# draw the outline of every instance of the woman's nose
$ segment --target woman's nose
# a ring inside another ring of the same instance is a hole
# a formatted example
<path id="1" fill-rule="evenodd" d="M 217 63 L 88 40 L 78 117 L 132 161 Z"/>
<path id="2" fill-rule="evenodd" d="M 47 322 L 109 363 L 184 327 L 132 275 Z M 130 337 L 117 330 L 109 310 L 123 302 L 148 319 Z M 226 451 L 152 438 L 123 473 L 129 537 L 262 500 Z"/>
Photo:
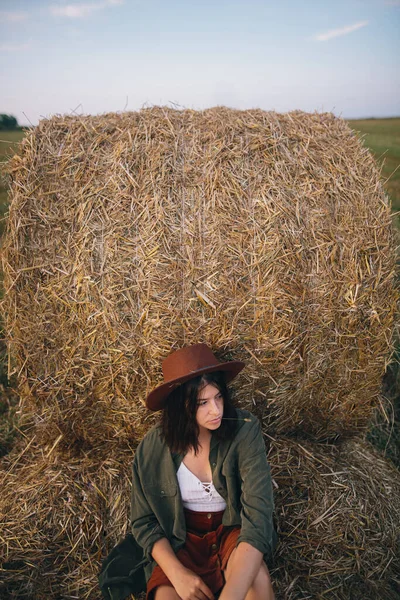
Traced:
<path id="1" fill-rule="evenodd" d="M 210 412 L 213 414 L 218 414 L 219 416 L 220 411 L 216 401 L 214 399 L 211 403 L 210 408 Z"/>

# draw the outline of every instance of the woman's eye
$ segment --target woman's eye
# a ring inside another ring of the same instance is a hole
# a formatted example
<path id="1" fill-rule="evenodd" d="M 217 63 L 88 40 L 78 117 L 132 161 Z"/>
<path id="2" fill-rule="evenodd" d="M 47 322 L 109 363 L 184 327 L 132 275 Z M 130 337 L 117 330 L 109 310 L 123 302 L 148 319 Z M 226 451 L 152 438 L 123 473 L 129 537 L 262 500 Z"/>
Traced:
<path id="1" fill-rule="evenodd" d="M 207 401 L 203 400 L 198 402 L 198 406 L 202 406 L 206 404 L 206 402 Z"/>

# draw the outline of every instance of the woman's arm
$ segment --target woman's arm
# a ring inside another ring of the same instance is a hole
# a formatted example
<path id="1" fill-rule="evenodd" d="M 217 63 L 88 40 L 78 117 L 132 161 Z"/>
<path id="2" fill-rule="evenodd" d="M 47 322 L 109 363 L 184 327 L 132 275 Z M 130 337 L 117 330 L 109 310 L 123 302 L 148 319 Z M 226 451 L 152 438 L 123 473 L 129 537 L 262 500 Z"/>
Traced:
<path id="1" fill-rule="evenodd" d="M 154 545 L 152 551 L 152 556 L 161 568 L 174 587 L 179 597 L 183 600 L 201 600 L 206 599 L 213 600 L 214 597 L 211 591 L 199 576 L 183 566 L 176 556 L 168 540 L 164 538 L 157 541 Z"/>
<path id="2" fill-rule="evenodd" d="M 265 554 L 272 555 L 276 536 L 272 520 L 274 507 L 270 468 L 267 460 L 265 446 L 259 422 L 255 420 L 243 431 L 244 435 L 238 440 L 238 458 L 237 465 L 240 482 L 241 530 L 238 540 L 238 544 L 228 564 L 227 581 L 219 600 L 244 600 L 260 569 Z"/>
<path id="3" fill-rule="evenodd" d="M 234 551 L 232 558 L 229 562 L 229 577 L 220 596 L 220 600 L 244 600 L 260 568 L 263 558 L 263 554 L 255 548 L 246 542 L 241 542 Z"/>
<path id="4" fill-rule="evenodd" d="M 240 498 L 241 512 L 241 531 L 237 543 L 246 542 L 265 555 L 272 556 L 273 551 L 276 544 L 276 535 L 273 522 L 273 515 L 274 505 L 270 467 L 267 460 L 265 445 L 258 419 L 254 420 L 247 430 L 245 437 L 241 438 L 238 447 L 238 461 L 237 466 L 239 473 L 241 492 Z"/>
<path id="5" fill-rule="evenodd" d="M 148 503 L 143 489 L 140 475 L 138 471 L 138 464 L 137 457 L 139 453 L 137 451 L 133 464 L 132 486 L 131 497 L 131 530 L 133 535 L 137 542 L 143 549 L 144 554 L 148 560 L 151 560 L 151 552 L 154 544 L 160 539 L 165 537 L 165 533 Z"/>

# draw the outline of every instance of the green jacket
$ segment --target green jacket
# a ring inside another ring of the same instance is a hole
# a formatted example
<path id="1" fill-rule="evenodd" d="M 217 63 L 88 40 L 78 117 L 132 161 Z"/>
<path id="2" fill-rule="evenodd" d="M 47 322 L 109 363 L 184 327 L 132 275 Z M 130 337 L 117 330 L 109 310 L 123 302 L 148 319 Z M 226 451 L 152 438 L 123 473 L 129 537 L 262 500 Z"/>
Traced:
<path id="1" fill-rule="evenodd" d="M 267 563 L 271 559 L 277 541 L 277 537 L 273 523 L 273 514 L 274 506 L 270 470 L 266 456 L 265 446 L 258 419 L 248 411 L 237 409 L 238 419 L 249 418 L 250 422 L 239 420 L 236 435 L 232 441 L 220 441 L 213 434 L 210 449 L 210 462 L 212 469 L 212 478 L 216 489 L 227 503 L 222 522 L 226 526 L 241 526 L 241 531 L 238 542 L 245 541 L 263 553 Z M 133 466 L 133 475 L 131 511 L 131 524 L 133 537 L 142 548 L 149 563 L 144 567 L 147 581 L 155 565 L 151 553 L 154 543 L 165 536 L 176 553 L 185 544 L 186 534 L 184 513 L 176 473 L 183 458 L 182 455 L 171 453 L 162 438 L 160 427 L 156 426 L 149 431 L 136 450 Z"/>
<path id="2" fill-rule="evenodd" d="M 167 537 L 176 553 L 184 544 L 186 536 L 184 513 L 176 473 L 184 456 L 171 453 L 161 437 L 159 425 L 150 430 L 137 448 L 133 464 L 133 479 L 131 503 L 131 524 L 132 534 L 128 534 L 112 551 L 103 562 L 99 582 L 103 597 L 107 600 L 122 600 L 130 595 L 144 591 L 155 565 L 151 555 L 152 547 L 157 540 Z M 210 459 L 215 487 L 227 503 L 222 522 L 227 526 L 241 525 L 241 532 L 237 542 L 246 541 L 262 552 L 267 563 L 271 560 L 278 539 L 273 524 L 273 499 L 270 470 L 266 457 L 265 446 L 258 420 L 248 411 L 237 409 L 237 417 L 241 419 L 248 418 L 250 422 L 238 421 L 236 436 L 232 441 L 220 441 L 213 435 L 211 442 Z"/>

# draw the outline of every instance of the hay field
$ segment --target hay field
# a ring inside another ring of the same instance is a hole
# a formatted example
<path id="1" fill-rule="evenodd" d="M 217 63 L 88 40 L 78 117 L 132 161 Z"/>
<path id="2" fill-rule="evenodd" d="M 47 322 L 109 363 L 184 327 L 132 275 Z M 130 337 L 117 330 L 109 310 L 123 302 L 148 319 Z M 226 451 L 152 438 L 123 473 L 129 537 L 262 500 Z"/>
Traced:
<path id="1" fill-rule="evenodd" d="M 24 138 L 26 132 L 18 130 L 16 131 L 0 131 L 0 220 L 0 235 L 2 235 L 4 228 L 3 218 L 8 208 L 8 200 L 7 191 L 5 183 L 2 179 L 2 164 L 9 159 L 16 150 L 20 141 Z"/>
<path id="2" fill-rule="evenodd" d="M 349 121 L 349 125 L 363 136 L 365 145 L 370 149 L 378 163 L 383 164 L 382 175 L 386 181 L 385 186 L 386 191 L 391 199 L 393 211 L 400 211 L 400 118 L 392 118 L 390 119 L 379 119 L 357 120 Z M 400 215 L 396 220 L 397 227 L 400 227 Z"/>

